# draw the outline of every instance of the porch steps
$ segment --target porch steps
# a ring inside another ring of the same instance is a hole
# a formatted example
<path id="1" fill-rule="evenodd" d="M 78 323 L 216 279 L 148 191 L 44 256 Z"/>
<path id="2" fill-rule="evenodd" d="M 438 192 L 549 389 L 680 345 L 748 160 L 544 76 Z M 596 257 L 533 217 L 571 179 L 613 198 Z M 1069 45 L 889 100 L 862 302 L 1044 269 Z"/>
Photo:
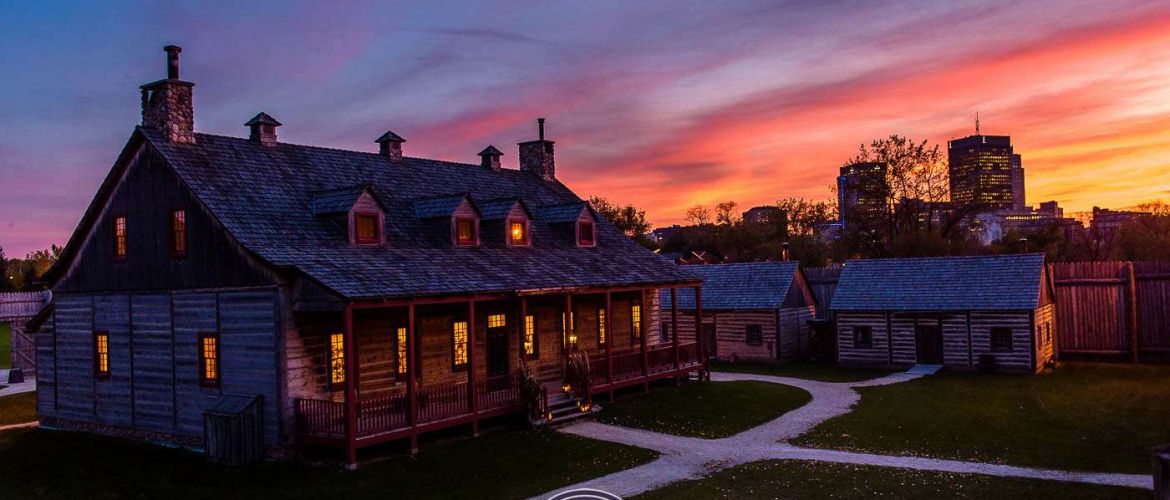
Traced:
<path id="1" fill-rule="evenodd" d="M 549 412 L 553 418 L 545 424 L 551 426 L 561 425 L 589 415 L 600 410 L 598 405 L 594 404 L 592 410 L 587 413 L 581 411 L 576 400 L 570 395 L 559 391 L 559 387 L 555 395 L 550 391 L 549 400 Z"/>

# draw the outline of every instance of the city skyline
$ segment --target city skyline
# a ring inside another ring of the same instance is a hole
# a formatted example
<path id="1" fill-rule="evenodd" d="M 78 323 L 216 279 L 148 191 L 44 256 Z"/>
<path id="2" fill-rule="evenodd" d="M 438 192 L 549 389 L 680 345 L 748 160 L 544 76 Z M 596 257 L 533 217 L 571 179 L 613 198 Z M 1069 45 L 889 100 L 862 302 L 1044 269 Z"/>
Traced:
<path id="1" fill-rule="evenodd" d="M 0 243 L 11 257 L 65 241 L 137 119 L 135 86 L 158 74 L 159 46 L 172 42 L 184 46 L 185 75 L 195 83 L 196 127 L 200 132 L 246 137 L 245 120 L 263 110 L 285 124 L 280 131 L 287 141 L 375 152 L 374 139 L 389 127 L 407 140 L 404 154 L 478 163 L 475 153 L 490 143 L 504 151 L 504 168 L 516 168 L 516 143 L 531 137 L 536 116 L 548 117 L 549 138 L 558 142 L 558 177 L 581 192 L 643 207 L 656 227 L 681 222 L 688 206 L 733 200 L 746 208 L 793 196 L 827 201 L 838 169 L 860 144 L 895 132 L 946 147 L 946 141 L 972 134 L 977 111 L 985 134 L 1010 136 L 1027 163 L 1027 203 L 1055 200 L 1072 213 L 1095 206 L 1122 208 L 1170 196 L 1170 95 L 1170 5 L 1130 1 L 1122 8 L 1086 3 L 1054 9 L 1051 4 L 971 4 L 892 9 L 889 5 L 692 7 L 643 4 L 634 13 L 603 4 L 534 10 L 515 4 L 446 7 L 444 14 L 371 6 L 344 13 L 301 3 L 275 14 L 270 6 L 226 5 L 213 9 L 136 5 L 92 11 L 58 3 L 8 9 L 0 24 L 0 61 L 23 70 L 0 81 L 0 152 Z"/>

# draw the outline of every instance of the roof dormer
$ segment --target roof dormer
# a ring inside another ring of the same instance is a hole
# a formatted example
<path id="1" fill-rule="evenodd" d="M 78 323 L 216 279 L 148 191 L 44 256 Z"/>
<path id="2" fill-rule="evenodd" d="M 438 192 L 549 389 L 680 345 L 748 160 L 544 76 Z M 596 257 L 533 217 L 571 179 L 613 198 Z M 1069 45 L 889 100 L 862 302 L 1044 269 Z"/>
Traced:
<path id="1" fill-rule="evenodd" d="M 385 244 L 385 207 L 369 183 L 319 192 L 312 198 L 311 209 L 315 216 L 331 220 L 338 224 L 344 224 L 349 243 L 353 245 L 378 246 Z"/>
<path id="2" fill-rule="evenodd" d="M 578 247 L 595 247 L 597 240 L 597 218 L 595 213 L 586 202 L 574 202 L 570 203 L 543 207 L 541 211 L 544 222 L 555 228 L 559 228 L 560 233 L 568 233 Z"/>
<path id="3" fill-rule="evenodd" d="M 500 243 L 504 246 L 513 247 L 530 247 L 532 243 L 531 229 L 533 216 L 524 202 L 519 198 L 503 198 L 484 201 L 478 204 L 481 213 L 482 229 L 485 241 L 492 243 Z"/>
<path id="4" fill-rule="evenodd" d="M 418 199 L 414 203 L 416 217 L 425 222 L 430 222 L 439 233 L 446 232 L 447 239 L 455 246 L 473 247 L 480 244 L 480 228 L 481 212 L 467 193 L 462 194 Z M 443 225 L 444 220 L 449 223 Z"/>

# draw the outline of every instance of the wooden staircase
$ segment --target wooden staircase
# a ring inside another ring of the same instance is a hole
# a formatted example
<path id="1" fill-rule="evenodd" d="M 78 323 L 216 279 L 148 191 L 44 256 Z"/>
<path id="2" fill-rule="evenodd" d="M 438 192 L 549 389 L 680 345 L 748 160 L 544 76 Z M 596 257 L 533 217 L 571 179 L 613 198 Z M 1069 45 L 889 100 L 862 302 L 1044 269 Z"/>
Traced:
<path id="1" fill-rule="evenodd" d="M 546 383 L 545 387 L 548 392 L 548 405 L 547 409 L 552 418 L 543 424 L 551 426 L 561 425 L 585 417 L 590 416 L 595 412 L 600 411 L 600 408 L 595 402 L 590 411 L 586 412 L 581 411 L 578 401 L 571 395 L 562 391 L 560 382 L 554 383 Z"/>

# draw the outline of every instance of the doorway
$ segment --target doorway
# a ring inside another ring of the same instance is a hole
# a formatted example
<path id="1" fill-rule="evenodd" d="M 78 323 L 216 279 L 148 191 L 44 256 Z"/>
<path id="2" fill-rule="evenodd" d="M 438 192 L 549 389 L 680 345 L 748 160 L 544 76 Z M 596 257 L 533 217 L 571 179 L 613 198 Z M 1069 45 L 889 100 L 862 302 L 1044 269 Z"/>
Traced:
<path id="1" fill-rule="evenodd" d="M 937 324 L 916 324 L 915 329 L 916 339 L 917 361 L 920 364 L 943 364 L 943 348 L 941 327 Z"/>
<path id="2" fill-rule="evenodd" d="M 507 375 L 509 371 L 509 345 L 507 339 L 507 327 L 495 327 L 487 329 L 487 368 L 489 377 Z"/>
<path id="3" fill-rule="evenodd" d="M 717 357 L 717 352 L 716 331 L 715 324 L 711 323 L 705 323 L 702 325 L 703 333 L 704 351 L 709 359 Z"/>

